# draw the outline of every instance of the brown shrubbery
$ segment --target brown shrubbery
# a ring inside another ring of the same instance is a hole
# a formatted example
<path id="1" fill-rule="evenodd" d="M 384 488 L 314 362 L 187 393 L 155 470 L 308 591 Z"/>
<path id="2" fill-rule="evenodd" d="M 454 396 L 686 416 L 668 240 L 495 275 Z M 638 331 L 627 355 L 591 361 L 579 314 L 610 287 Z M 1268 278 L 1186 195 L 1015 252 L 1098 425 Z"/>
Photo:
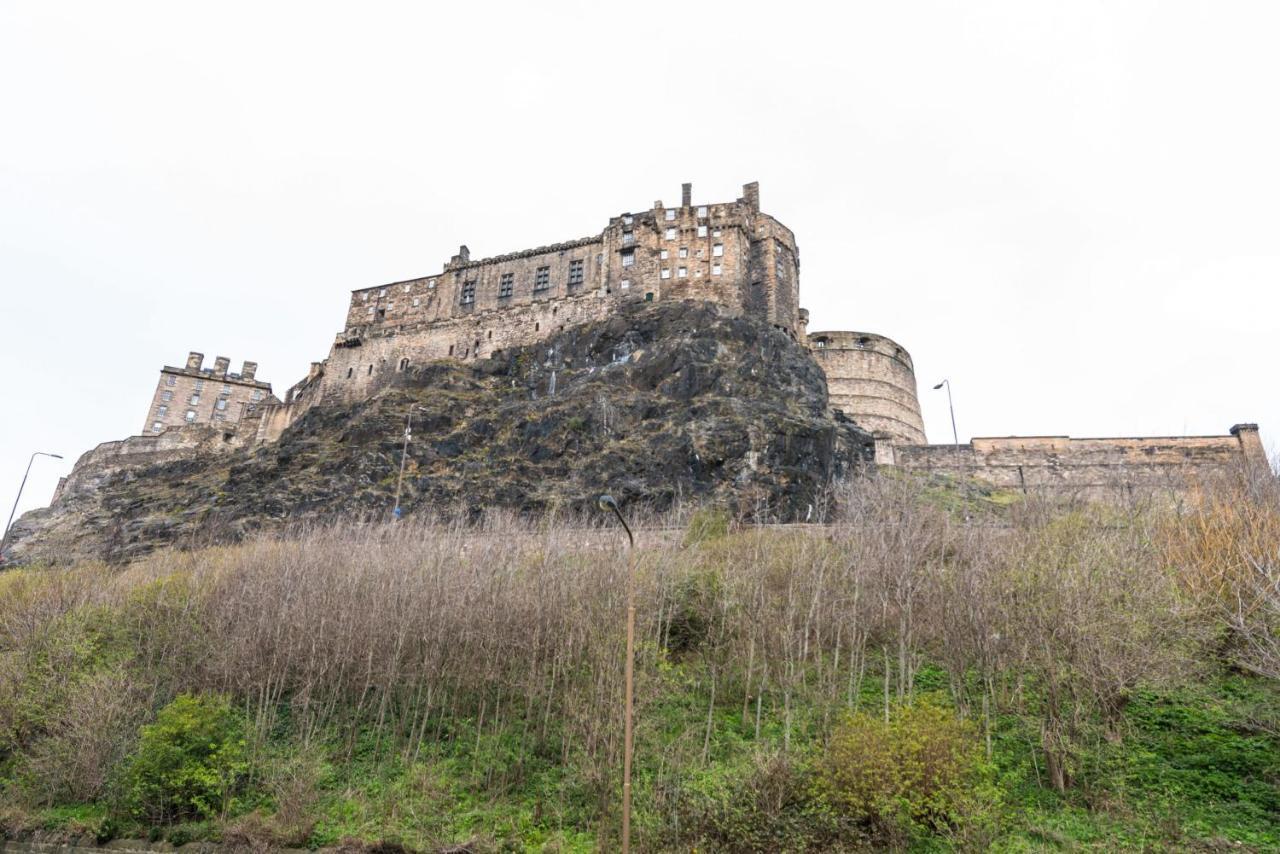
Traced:
<path id="1" fill-rule="evenodd" d="M 1041 732 L 1036 764 L 1055 788 L 1070 787 L 1079 748 L 1094 738 L 1123 738 L 1120 715 L 1136 686 L 1168 684 L 1187 673 L 1205 642 L 1225 644 L 1243 668 L 1280 676 L 1277 550 L 1280 546 L 1280 507 L 1273 481 L 1220 485 L 1180 508 L 1063 507 L 1028 501 L 1010 513 L 945 507 L 915 480 L 886 477 L 849 484 L 838 498 L 839 514 L 824 526 L 727 531 L 717 515 L 702 515 L 693 534 L 639 519 L 638 759 L 652 776 L 642 829 L 697 838 L 699 828 L 664 823 L 678 812 L 683 769 L 707 766 L 726 712 L 744 736 L 782 752 L 831 740 L 817 766 L 829 801 L 852 814 L 938 825 L 957 821 L 963 804 L 952 797 L 975 760 L 990 754 L 992 721 L 1003 710 L 1037 717 Z M 137 743 L 139 726 L 180 693 L 229 696 L 245 720 L 253 784 L 296 806 L 272 833 L 295 842 L 306 829 L 311 778 L 280 768 L 270 780 L 268 742 L 284 733 L 304 750 L 317 744 L 411 763 L 438 741 L 505 739 L 512 760 L 476 765 L 476 784 L 501 791 L 522 784 L 528 758 L 573 765 L 576 784 L 608 810 L 619 759 L 625 559 L 618 530 L 493 516 L 478 524 L 417 523 L 314 531 L 227 548 L 157 555 L 119 572 L 89 565 L 65 571 L 13 571 L 0 575 L 0 763 L 15 770 L 8 795 L 35 803 L 100 797 Z M 695 724 L 663 721 L 674 661 L 700 706 Z M 940 667 L 956 716 L 916 699 L 924 664 Z M 761 804 L 791 802 L 775 788 L 796 775 L 761 771 Z"/>

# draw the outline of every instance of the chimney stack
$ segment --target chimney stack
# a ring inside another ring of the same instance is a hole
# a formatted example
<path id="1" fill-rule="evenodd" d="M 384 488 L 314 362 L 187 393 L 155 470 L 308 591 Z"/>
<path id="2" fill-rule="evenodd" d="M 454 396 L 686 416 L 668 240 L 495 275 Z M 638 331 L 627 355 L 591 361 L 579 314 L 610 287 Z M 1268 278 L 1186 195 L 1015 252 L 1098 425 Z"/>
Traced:
<path id="1" fill-rule="evenodd" d="M 203 362 L 203 354 L 198 352 L 190 351 L 186 363 L 186 368 L 189 370 L 200 370 Z"/>
<path id="2" fill-rule="evenodd" d="M 682 207 L 688 209 L 691 205 L 691 199 L 692 183 L 682 183 Z"/>
<path id="3" fill-rule="evenodd" d="M 244 361 L 242 366 L 241 375 L 242 380 L 253 381 L 255 377 L 257 366 L 258 366 L 256 362 L 248 361 Z"/>
<path id="4" fill-rule="evenodd" d="M 218 356 L 215 360 L 213 371 L 214 376 L 220 378 L 225 378 L 230 361 L 227 357 Z"/>
<path id="5" fill-rule="evenodd" d="M 760 208 L 759 201 L 759 186 L 758 182 L 751 182 L 743 186 L 743 199 L 749 209 L 758 212 Z"/>

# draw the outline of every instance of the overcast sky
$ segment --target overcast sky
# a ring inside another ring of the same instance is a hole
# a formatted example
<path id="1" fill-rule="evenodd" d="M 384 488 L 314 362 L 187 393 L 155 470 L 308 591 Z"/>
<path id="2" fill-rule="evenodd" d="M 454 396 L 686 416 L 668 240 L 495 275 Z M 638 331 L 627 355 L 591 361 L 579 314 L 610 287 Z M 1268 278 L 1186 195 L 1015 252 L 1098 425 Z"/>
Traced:
<path id="1" fill-rule="evenodd" d="M 960 437 L 1021 434 L 1116 435 L 1224 434 L 1234 422 L 1258 421 L 1269 449 L 1279 437 L 1280 131 L 1280 5 L 1266 2 L 1015 2 L 999 3 L 448 3 L 0 3 L 0 365 L 3 369 L 0 505 L 6 517 L 31 450 L 61 452 L 66 461 L 37 460 L 22 507 L 43 506 L 75 457 L 101 442 L 140 432 L 161 364 L 182 364 L 188 350 L 260 362 L 259 375 L 283 391 L 326 355 L 352 289 L 437 272 L 461 242 L 481 257 L 598 233 L 611 215 L 679 201 L 680 182 L 693 182 L 695 203 L 734 200 L 745 182 L 760 181 L 762 208 L 795 230 L 801 250 L 801 302 L 812 311 L 811 328 L 885 333 L 913 353 L 929 439 L 951 441 L 945 394 L 929 388 L 944 376 L 952 379 Z"/>

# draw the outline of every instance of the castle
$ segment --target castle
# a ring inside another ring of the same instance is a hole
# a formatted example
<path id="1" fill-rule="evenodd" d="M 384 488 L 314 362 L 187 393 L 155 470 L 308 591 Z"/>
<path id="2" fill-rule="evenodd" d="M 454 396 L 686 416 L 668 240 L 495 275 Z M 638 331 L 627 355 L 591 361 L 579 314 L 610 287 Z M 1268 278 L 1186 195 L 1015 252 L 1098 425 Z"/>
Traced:
<path id="1" fill-rule="evenodd" d="M 322 402 L 352 402 L 372 395 L 396 373 L 430 361 L 452 359 L 464 362 L 500 356 L 507 349 L 535 343 L 570 326 L 610 318 L 622 301 L 705 300 L 733 313 L 755 318 L 806 345 L 827 376 L 830 405 L 876 436 L 876 462 L 916 470 L 977 477 L 1002 488 L 1071 490 L 1087 493 L 1117 481 L 1167 486 L 1177 470 L 1219 468 L 1240 461 L 1267 462 L 1255 424 L 1239 424 L 1224 436 L 1102 439 L 1055 437 L 976 438 L 963 445 L 927 445 L 911 357 L 904 347 L 879 334 L 849 331 L 807 332 L 808 312 L 799 305 L 799 251 L 792 231 L 760 208 L 759 184 L 749 182 L 735 201 L 695 205 L 690 184 L 685 183 L 678 207 L 655 201 L 650 209 L 613 215 L 598 235 L 473 261 L 465 244 L 436 274 L 355 290 L 328 355 L 279 399 L 256 376 L 256 364 L 247 361 L 239 374 L 227 374 L 228 361 L 219 356 L 212 370 L 203 368 L 201 353 L 191 353 L 184 368 L 165 367 L 146 418 L 143 437 L 167 434 L 164 449 L 171 454 L 177 440 L 171 428 L 189 430 L 192 444 L 207 448 L 213 432 L 228 446 L 274 442 L 302 413 Z"/>

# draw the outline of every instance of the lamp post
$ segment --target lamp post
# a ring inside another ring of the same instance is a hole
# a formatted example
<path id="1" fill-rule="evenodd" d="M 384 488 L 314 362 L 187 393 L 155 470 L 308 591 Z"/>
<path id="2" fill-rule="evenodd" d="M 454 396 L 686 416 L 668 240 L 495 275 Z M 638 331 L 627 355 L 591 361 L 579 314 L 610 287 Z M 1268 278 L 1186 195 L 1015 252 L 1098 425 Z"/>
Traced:
<path id="1" fill-rule="evenodd" d="M 634 537 L 614 498 L 606 493 L 598 498 L 598 507 L 605 512 L 612 512 L 623 526 L 629 541 L 628 557 L 626 637 L 624 707 L 624 742 L 622 812 L 622 854 L 629 854 L 630 848 L 631 771 L 633 747 L 633 674 L 635 607 L 634 600 L 635 558 Z"/>
<path id="2" fill-rule="evenodd" d="M 402 449 L 402 455 L 396 489 L 393 510 L 393 521 L 398 521 L 402 515 L 400 504 L 400 499 L 404 474 L 407 458 L 407 450 L 411 435 L 411 423 L 412 415 L 415 410 L 425 408 L 418 405 L 412 405 L 408 410 L 404 432 L 404 441 Z"/>
<path id="3" fill-rule="evenodd" d="M 933 386 L 934 391 L 940 389 L 945 386 L 947 390 L 948 402 L 953 430 L 953 439 L 955 450 L 959 451 L 958 433 L 957 432 L 952 397 L 951 386 L 948 378 Z"/>
<path id="4" fill-rule="evenodd" d="M 9 531 L 26 482 L 35 457 L 40 456 L 47 456 L 56 459 L 62 459 L 62 455 L 45 452 L 34 452 L 29 459 L 19 490 L 9 517 L 2 537 L 0 537 L 0 563 L 3 563 L 4 548 L 7 544 Z"/>

